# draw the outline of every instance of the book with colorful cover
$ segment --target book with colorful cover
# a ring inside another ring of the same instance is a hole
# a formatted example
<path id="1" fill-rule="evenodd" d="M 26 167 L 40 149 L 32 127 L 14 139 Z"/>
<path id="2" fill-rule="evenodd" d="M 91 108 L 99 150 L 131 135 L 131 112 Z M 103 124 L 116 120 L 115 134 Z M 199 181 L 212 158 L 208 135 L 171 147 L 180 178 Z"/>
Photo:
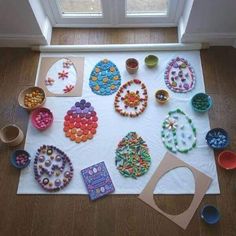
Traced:
<path id="1" fill-rule="evenodd" d="M 86 168 L 82 170 L 81 171 L 82 176 L 87 189 L 91 200 L 95 200 L 115 191 L 115 189 L 111 179 L 104 162 L 101 162 Z"/>

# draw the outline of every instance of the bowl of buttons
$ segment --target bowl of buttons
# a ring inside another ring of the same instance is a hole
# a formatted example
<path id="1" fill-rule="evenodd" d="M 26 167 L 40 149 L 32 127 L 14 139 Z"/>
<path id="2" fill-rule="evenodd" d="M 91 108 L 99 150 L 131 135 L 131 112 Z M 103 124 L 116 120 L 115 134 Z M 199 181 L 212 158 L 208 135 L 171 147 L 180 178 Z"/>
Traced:
<path id="1" fill-rule="evenodd" d="M 198 112 L 205 112 L 209 110 L 212 106 L 212 100 L 210 96 L 204 93 L 199 93 L 195 95 L 194 95 L 191 100 L 191 103 L 194 110 Z"/>
<path id="2" fill-rule="evenodd" d="M 157 90 L 155 94 L 155 97 L 158 103 L 162 104 L 166 103 L 169 99 L 169 94 L 166 90 L 160 89 L 162 90 Z"/>
<path id="3" fill-rule="evenodd" d="M 137 72 L 139 65 L 138 61 L 134 58 L 130 58 L 126 60 L 126 70 L 129 72 L 127 73 L 133 74 Z"/>
<path id="4" fill-rule="evenodd" d="M 222 149 L 229 145 L 229 139 L 228 134 L 224 129 L 220 128 L 216 128 L 209 130 L 206 136 L 206 141 L 209 146 L 214 149 Z"/>
<path id="5" fill-rule="evenodd" d="M 51 111 L 47 108 L 36 108 L 31 114 L 31 121 L 33 126 L 40 131 L 42 131 L 46 129 L 52 125 L 53 119 L 53 115 Z"/>
<path id="6" fill-rule="evenodd" d="M 23 150 L 17 150 L 15 151 L 14 151 L 12 155 L 10 160 L 12 165 L 16 168 L 18 169 L 22 169 L 28 166 L 30 162 L 30 155 L 27 151 Z"/>
<path id="7" fill-rule="evenodd" d="M 39 107 L 43 106 L 46 100 L 46 96 L 44 91 L 42 88 L 33 86 L 34 87 L 29 87 L 21 91 L 18 97 L 18 101 L 19 105 L 29 111 L 33 110 Z"/>

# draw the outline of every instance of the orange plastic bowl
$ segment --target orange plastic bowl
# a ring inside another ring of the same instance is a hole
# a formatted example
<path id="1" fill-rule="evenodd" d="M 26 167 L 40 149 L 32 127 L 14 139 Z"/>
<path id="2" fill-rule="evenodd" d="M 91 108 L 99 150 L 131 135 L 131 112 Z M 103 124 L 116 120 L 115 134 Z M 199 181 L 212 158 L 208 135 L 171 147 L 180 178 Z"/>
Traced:
<path id="1" fill-rule="evenodd" d="M 236 153 L 235 153 L 231 151 L 226 151 L 228 150 L 221 152 L 218 157 L 218 164 L 223 168 L 227 170 L 229 170 L 236 169 Z"/>

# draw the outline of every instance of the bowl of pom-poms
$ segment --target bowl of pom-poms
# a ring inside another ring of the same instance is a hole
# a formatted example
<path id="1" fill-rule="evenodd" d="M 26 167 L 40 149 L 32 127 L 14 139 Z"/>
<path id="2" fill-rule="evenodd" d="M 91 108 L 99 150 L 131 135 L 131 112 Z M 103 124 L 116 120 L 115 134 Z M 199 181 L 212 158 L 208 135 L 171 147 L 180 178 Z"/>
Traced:
<path id="1" fill-rule="evenodd" d="M 195 95 L 194 95 L 191 100 L 191 103 L 194 110 L 198 112 L 205 112 L 209 110 L 212 106 L 212 100 L 210 96 L 204 93 L 199 93 Z"/>
<path id="2" fill-rule="evenodd" d="M 157 90 L 155 94 L 155 97 L 158 103 L 162 104 L 166 103 L 169 99 L 169 94 L 166 90 L 160 89 L 162 90 Z"/>
<path id="3" fill-rule="evenodd" d="M 28 166 L 30 162 L 30 154 L 24 150 L 18 150 L 14 151 L 12 155 L 10 160 L 12 165 L 16 168 L 18 169 L 22 169 Z"/>
<path id="4" fill-rule="evenodd" d="M 209 146 L 214 149 L 222 149 L 229 145 L 229 139 L 228 134 L 224 129 L 220 128 L 216 128 L 209 130 L 206 136 L 206 141 Z"/>
<path id="5" fill-rule="evenodd" d="M 33 111 L 31 115 L 31 121 L 33 126 L 39 130 L 42 131 L 46 129 L 51 126 L 51 125 L 53 121 L 53 115 L 51 111 L 49 109 L 45 108 L 38 108 Z"/>

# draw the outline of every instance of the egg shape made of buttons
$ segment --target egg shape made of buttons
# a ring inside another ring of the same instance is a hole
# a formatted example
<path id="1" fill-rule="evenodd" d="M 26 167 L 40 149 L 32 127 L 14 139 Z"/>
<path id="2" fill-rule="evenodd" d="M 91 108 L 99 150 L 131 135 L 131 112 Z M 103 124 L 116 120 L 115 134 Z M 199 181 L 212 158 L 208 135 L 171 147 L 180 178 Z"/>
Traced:
<path id="1" fill-rule="evenodd" d="M 46 145 L 42 145 L 37 151 L 34 161 L 34 170 L 35 178 L 41 187 L 47 191 L 58 191 L 62 189 L 67 186 L 70 182 L 73 176 L 74 169 L 73 168 L 72 163 L 67 155 L 61 150 L 54 146 Z"/>
<path id="2" fill-rule="evenodd" d="M 98 126 L 98 119 L 97 114 L 94 109 L 90 102 L 89 102 L 84 99 L 82 99 L 82 100 L 75 103 L 67 113 L 64 118 L 64 128 L 65 136 L 69 138 L 70 138 L 71 141 L 75 141 L 76 143 L 85 142 L 92 139 L 96 133 L 96 130 Z"/>
<path id="3" fill-rule="evenodd" d="M 185 93 L 190 91 L 195 87 L 195 83 L 196 81 L 194 69 L 186 59 L 178 57 L 175 57 L 177 58 L 171 60 L 166 68 L 164 77 L 166 85 L 170 89 L 174 92 L 181 93 Z"/>
<path id="4" fill-rule="evenodd" d="M 120 86 L 121 84 L 121 78 L 120 73 L 116 65 L 111 61 L 107 59 L 102 60 L 96 64 L 90 75 L 89 84 L 90 87 L 95 94 L 100 95 L 110 95 L 116 92 Z"/>

